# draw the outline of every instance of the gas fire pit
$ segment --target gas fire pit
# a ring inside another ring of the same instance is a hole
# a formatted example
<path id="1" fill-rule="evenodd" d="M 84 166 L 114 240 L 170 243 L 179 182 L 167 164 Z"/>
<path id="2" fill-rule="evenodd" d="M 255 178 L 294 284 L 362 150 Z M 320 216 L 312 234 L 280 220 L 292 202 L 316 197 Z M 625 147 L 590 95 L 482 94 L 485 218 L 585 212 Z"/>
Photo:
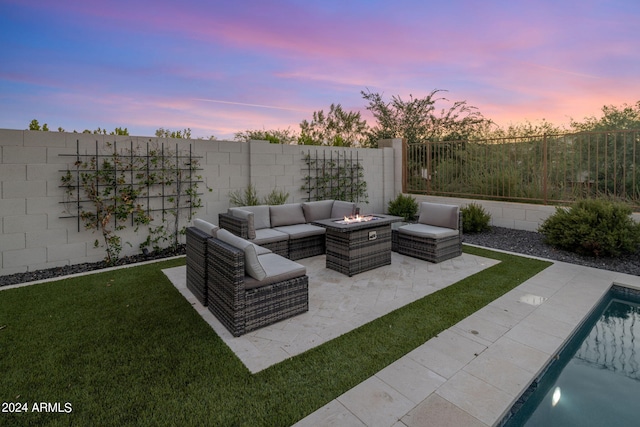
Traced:
<path id="1" fill-rule="evenodd" d="M 326 228 L 326 267 L 350 276 L 391 263 L 391 223 L 401 221 L 402 217 L 379 214 L 347 217 L 340 219 L 330 219 L 317 221 L 312 224 Z"/>

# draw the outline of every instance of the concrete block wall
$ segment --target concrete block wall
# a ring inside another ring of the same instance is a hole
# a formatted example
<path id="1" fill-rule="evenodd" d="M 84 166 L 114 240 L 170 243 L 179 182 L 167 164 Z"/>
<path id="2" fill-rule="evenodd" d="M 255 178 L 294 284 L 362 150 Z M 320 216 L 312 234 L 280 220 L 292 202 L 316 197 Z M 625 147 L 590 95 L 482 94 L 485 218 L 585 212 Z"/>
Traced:
<path id="1" fill-rule="evenodd" d="M 217 223 L 218 215 L 229 207 L 229 192 L 236 190 L 243 190 L 251 183 L 255 185 L 260 196 L 265 196 L 275 188 L 290 193 L 289 202 L 303 201 L 306 195 L 301 189 L 304 172 L 303 154 L 310 150 L 336 150 L 336 147 L 310 147 L 270 144 L 265 141 L 238 142 L 234 141 L 176 140 L 135 136 L 118 136 L 0 129 L 0 276 L 79 263 L 101 261 L 106 255 L 103 247 L 94 247 L 95 240 L 102 241 L 101 233 L 79 228 L 76 219 L 64 218 L 64 190 L 60 187 L 63 171 L 72 166 L 76 158 L 60 155 L 75 155 L 77 145 L 82 154 L 95 154 L 96 140 L 100 146 L 107 142 L 117 142 L 119 146 L 144 144 L 151 142 L 175 148 L 176 142 L 180 150 L 188 150 L 190 144 L 194 156 L 200 156 L 201 175 L 204 182 L 199 186 L 203 205 L 196 216 Z M 394 151 L 389 149 L 343 149 L 338 150 L 356 150 L 363 166 L 368 188 L 369 204 L 362 207 L 363 212 L 384 212 L 387 201 L 396 196 L 386 179 L 393 176 Z M 122 256 L 140 253 L 139 244 L 147 238 L 148 230 L 141 227 L 137 233 L 129 228 L 119 234 L 124 242 Z"/>

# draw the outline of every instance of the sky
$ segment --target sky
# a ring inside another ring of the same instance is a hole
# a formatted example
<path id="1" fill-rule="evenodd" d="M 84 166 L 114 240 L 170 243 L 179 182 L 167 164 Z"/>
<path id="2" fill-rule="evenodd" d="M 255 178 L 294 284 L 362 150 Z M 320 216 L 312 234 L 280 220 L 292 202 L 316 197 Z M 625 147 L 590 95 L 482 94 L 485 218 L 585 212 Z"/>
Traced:
<path id="1" fill-rule="evenodd" d="M 27 129 L 33 118 L 52 129 L 83 130 L 127 128 L 131 135 L 153 136 L 156 129 L 182 130 L 190 127 L 193 137 L 232 139 L 236 132 L 250 130 L 290 129 L 298 132 L 301 120 L 311 120 L 314 111 L 328 111 L 331 104 L 340 104 L 346 111 L 359 111 L 370 125 L 374 124 L 361 91 L 380 93 L 384 99 L 423 97 L 438 88 L 445 99 L 435 105 L 440 109 L 462 100 L 501 126 L 545 120 L 559 126 L 568 126 L 570 120 L 600 115 L 603 105 L 635 104 L 640 98 L 640 0 L 453 0 L 443 1 L 421 0 L 174 0 L 0 0 L 0 128 Z"/>

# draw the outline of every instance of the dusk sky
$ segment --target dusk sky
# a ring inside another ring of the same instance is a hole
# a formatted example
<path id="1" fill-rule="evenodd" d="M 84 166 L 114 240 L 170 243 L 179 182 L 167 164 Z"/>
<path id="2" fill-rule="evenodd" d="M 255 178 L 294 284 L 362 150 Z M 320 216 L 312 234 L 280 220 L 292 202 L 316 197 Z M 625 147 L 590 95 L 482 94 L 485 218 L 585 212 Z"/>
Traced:
<path id="1" fill-rule="evenodd" d="M 431 1 L 427 0 L 246 0 L 152 0 L 0 0 L 0 128 L 26 129 L 32 119 L 67 131 L 102 128 L 127 127 L 132 135 L 152 136 L 159 127 L 177 130 L 192 128 L 192 136 L 232 139 L 235 132 L 253 129 L 299 129 L 299 123 L 320 109 L 327 111 L 332 102 L 349 111 L 360 111 L 372 126 L 361 91 L 381 92 L 388 101 L 393 95 L 423 97 L 434 89 L 448 90 L 443 95 L 452 101 L 465 101 L 500 125 L 545 119 L 557 125 L 567 125 L 570 118 L 599 117 L 603 105 L 635 104 L 640 97 L 640 0 Z"/>

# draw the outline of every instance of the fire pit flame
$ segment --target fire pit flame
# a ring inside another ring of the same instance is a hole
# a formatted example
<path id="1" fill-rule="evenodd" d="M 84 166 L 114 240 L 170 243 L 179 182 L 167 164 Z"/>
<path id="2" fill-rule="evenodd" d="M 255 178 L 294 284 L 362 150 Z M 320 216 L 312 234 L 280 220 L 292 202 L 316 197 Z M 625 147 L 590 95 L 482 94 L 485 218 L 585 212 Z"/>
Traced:
<path id="1" fill-rule="evenodd" d="M 348 217 L 346 215 L 343 220 L 336 221 L 341 224 L 347 224 L 365 222 L 370 221 L 376 219 L 376 217 L 372 215 L 364 215 L 362 216 L 358 214 L 357 215 Z"/>

